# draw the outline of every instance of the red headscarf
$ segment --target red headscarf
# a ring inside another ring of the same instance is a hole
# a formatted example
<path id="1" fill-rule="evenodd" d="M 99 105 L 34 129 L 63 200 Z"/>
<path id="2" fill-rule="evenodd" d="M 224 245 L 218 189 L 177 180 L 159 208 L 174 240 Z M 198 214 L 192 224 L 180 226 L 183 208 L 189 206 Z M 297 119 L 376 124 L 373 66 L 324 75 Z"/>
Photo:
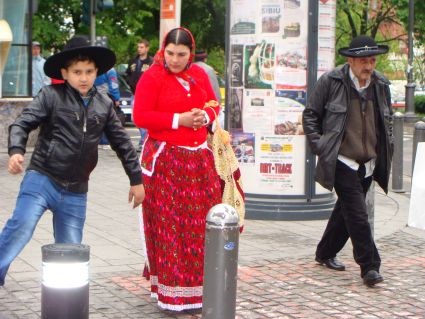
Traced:
<path id="1" fill-rule="evenodd" d="M 155 54 L 154 59 L 154 63 L 155 63 L 163 67 L 168 71 L 170 72 L 166 64 L 164 55 L 165 49 L 166 44 L 165 43 L 170 32 L 171 32 L 177 29 L 185 31 L 190 37 L 192 42 L 192 48 L 191 50 L 189 59 L 187 64 L 184 70 L 180 72 L 175 74 L 177 76 L 189 81 L 193 82 L 192 78 L 190 76 L 186 71 L 189 69 L 194 57 L 195 49 L 195 41 L 193 36 L 191 32 L 187 29 L 183 27 L 179 27 L 171 30 L 167 33 L 163 40 L 161 47 L 161 49 Z"/>

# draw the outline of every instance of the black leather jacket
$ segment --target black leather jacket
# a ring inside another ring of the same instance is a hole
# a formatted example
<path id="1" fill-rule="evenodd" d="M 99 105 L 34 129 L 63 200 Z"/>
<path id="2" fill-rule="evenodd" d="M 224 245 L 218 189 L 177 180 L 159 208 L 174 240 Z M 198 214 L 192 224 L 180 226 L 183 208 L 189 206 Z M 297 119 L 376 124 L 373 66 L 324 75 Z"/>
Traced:
<path id="1" fill-rule="evenodd" d="M 321 76 L 314 88 L 303 114 L 303 127 L 312 153 L 318 155 L 318 160 L 316 168 L 316 181 L 326 188 L 332 190 L 335 178 L 335 168 L 339 150 L 344 134 L 350 99 L 350 91 L 351 81 L 349 75 L 349 64 L 335 69 Z M 374 89 L 375 103 L 378 108 L 377 113 L 377 130 L 378 134 L 377 157 L 373 176 L 384 191 L 388 192 L 388 182 L 390 173 L 393 148 L 392 121 L 392 113 L 391 99 L 388 80 L 378 72 L 374 71 L 372 84 Z"/>
<path id="2" fill-rule="evenodd" d="M 126 70 L 126 80 L 130 87 L 132 91 L 132 92 L 134 96 L 136 90 L 137 84 L 140 78 L 143 74 L 150 66 L 154 62 L 153 58 L 149 56 L 145 59 L 141 61 L 138 55 L 136 57 L 129 61 L 128 66 Z M 139 69 L 137 66 L 139 62 Z"/>
<path id="3" fill-rule="evenodd" d="M 22 113 L 9 128 L 8 152 L 10 156 L 16 153 L 24 154 L 29 133 L 40 126 L 39 134 L 28 169 L 36 170 L 50 177 L 62 187 L 72 192 L 83 193 L 87 192 L 89 176 L 91 172 L 96 166 L 98 158 L 98 143 L 104 130 L 113 150 L 117 153 L 130 180 L 130 185 L 137 185 L 142 183 L 142 176 L 137 154 L 126 131 L 122 126 L 113 109 L 113 102 L 108 96 L 95 91 L 86 108 L 78 91 L 66 83 L 52 85 L 44 87 L 30 105 L 24 109 Z"/>

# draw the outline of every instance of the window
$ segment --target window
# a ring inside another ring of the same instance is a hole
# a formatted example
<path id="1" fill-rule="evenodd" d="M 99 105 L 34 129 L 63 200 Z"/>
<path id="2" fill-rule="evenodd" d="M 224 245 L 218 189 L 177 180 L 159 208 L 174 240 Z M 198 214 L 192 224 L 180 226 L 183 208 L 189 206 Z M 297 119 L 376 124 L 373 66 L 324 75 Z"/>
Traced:
<path id="1" fill-rule="evenodd" d="M 5 19 L 10 26 L 13 36 L 12 44 L 9 53 L 3 74 L 2 81 L 2 97 L 24 97 L 31 96 L 31 89 L 30 91 L 31 82 L 29 78 L 30 74 L 30 41 L 32 24 L 31 13 L 29 9 L 32 4 L 32 0 L 0 0 L 0 19 Z"/>

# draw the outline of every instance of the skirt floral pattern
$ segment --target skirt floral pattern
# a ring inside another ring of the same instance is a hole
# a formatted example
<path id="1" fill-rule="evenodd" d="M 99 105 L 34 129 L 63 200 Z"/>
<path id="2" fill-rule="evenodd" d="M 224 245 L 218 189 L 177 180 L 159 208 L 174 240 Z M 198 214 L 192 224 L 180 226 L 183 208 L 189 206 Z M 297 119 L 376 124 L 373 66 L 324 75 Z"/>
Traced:
<path id="1" fill-rule="evenodd" d="M 166 144 L 157 159 L 152 176 L 144 175 L 144 181 L 146 197 L 143 203 L 143 218 L 148 260 L 148 266 L 143 275 L 151 281 L 151 295 L 158 300 L 159 307 L 169 310 L 179 311 L 187 309 L 202 308 L 203 265 L 204 255 L 205 221 L 206 216 L 210 208 L 221 202 L 221 191 L 219 178 L 215 170 L 213 155 L 209 149 L 190 150 L 175 146 Z M 146 143 L 155 143 L 153 139 L 148 139 Z"/>

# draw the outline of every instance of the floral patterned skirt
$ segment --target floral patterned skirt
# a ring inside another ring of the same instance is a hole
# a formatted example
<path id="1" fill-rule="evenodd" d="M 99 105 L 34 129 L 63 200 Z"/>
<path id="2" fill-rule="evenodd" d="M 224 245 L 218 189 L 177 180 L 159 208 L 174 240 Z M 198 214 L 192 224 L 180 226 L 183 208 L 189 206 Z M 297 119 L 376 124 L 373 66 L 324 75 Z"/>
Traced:
<path id="1" fill-rule="evenodd" d="M 148 261 L 148 266 L 144 273 L 145 277 L 151 281 L 151 295 L 158 300 L 159 307 L 164 309 L 178 311 L 202 307 L 203 270 L 204 252 L 205 224 L 206 216 L 210 208 L 221 202 L 221 189 L 218 175 L 215 170 L 213 155 L 209 149 L 201 149 L 191 150 L 166 144 L 157 158 L 152 176 L 144 176 L 144 181 L 146 197 L 143 203 L 143 219 Z M 149 139 L 145 148 L 149 148 L 149 143 L 155 143 Z"/>

